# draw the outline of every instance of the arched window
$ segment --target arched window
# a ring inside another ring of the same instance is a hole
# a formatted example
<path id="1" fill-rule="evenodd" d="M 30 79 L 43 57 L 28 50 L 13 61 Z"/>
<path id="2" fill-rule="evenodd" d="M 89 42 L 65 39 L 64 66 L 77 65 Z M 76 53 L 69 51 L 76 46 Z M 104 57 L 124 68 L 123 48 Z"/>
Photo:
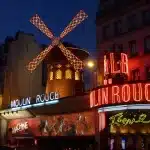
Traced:
<path id="1" fill-rule="evenodd" d="M 80 75 L 79 71 L 76 71 L 75 74 L 75 80 L 80 80 Z"/>
<path id="2" fill-rule="evenodd" d="M 62 72 L 59 68 L 56 72 L 55 77 L 57 79 L 62 79 Z"/>
<path id="3" fill-rule="evenodd" d="M 49 78 L 51 80 L 53 80 L 53 71 L 50 71 Z"/>
<path id="4" fill-rule="evenodd" d="M 68 68 L 65 72 L 65 79 L 72 79 L 72 71 L 69 69 Z"/>

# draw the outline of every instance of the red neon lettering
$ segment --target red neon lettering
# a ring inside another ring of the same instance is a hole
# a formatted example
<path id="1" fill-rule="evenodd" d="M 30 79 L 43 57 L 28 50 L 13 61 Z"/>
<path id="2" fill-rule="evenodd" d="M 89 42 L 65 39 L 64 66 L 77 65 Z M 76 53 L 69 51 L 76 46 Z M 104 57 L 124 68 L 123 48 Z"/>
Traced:
<path id="1" fill-rule="evenodd" d="M 145 84 L 145 99 L 150 102 L 149 89 L 150 84 Z"/>
<path id="2" fill-rule="evenodd" d="M 131 101 L 134 102 L 139 102 L 143 100 L 147 101 L 145 102 L 150 102 L 150 91 L 149 93 L 150 87 L 150 83 L 145 84 L 141 83 L 136 83 L 138 84 L 125 84 L 121 86 L 122 85 L 116 86 L 117 85 L 113 86 L 105 87 L 101 88 L 96 91 L 92 91 L 90 94 L 90 107 L 105 105 L 110 104 L 120 103 L 122 102 L 127 103 Z"/>
<path id="3" fill-rule="evenodd" d="M 122 100 L 125 102 L 129 102 L 130 100 L 130 86 L 127 84 L 126 84 L 122 86 Z"/>
<path id="4" fill-rule="evenodd" d="M 121 53 L 121 72 L 127 74 L 128 74 L 128 59 L 127 54 Z"/>
<path id="5" fill-rule="evenodd" d="M 108 74 L 109 74 L 109 66 L 108 61 L 106 55 L 104 55 L 104 76 Z"/>
<path id="6" fill-rule="evenodd" d="M 98 89 L 98 104 L 101 105 L 102 104 L 101 101 L 102 103 L 101 94 L 101 89 Z"/>
<path id="7" fill-rule="evenodd" d="M 112 78 L 109 78 L 108 80 L 108 84 L 112 84 Z"/>
<path id="8" fill-rule="evenodd" d="M 90 107 L 94 107 L 94 98 L 95 100 L 94 94 L 93 96 L 94 91 L 93 90 L 90 94 Z"/>
<path id="9" fill-rule="evenodd" d="M 104 80 L 104 85 L 107 85 L 107 80 Z"/>
<path id="10" fill-rule="evenodd" d="M 108 104 L 108 87 L 106 88 L 102 88 L 102 104 Z"/>
<path id="11" fill-rule="evenodd" d="M 120 70 L 115 71 L 115 64 L 114 57 L 114 53 L 110 53 L 110 63 L 111 69 L 111 73 L 120 73 Z"/>
<path id="12" fill-rule="evenodd" d="M 112 103 L 116 103 L 117 100 L 117 103 L 120 103 L 119 88 L 118 86 L 112 86 Z"/>
<path id="13" fill-rule="evenodd" d="M 139 84 L 133 84 L 133 100 L 136 101 L 141 101 L 142 99 L 142 87 L 141 83 L 137 83 Z"/>

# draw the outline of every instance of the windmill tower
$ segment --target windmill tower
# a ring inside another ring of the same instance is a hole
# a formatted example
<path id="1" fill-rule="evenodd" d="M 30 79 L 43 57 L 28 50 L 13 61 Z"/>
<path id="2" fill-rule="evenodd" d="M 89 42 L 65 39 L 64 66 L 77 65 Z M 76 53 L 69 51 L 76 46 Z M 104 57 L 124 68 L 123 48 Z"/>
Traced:
<path id="1" fill-rule="evenodd" d="M 46 64 L 48 69 L 47 76 L 46 93 L 51 92 L 59 92 L 61 98 L 62 97 L 71 96 L 78 93 L 83 91 L 83 88 L 82 71 L 84 67 L 84 60 L 88 57 L 88 53 L 85 51 L 81 50 L 78 48 L 69 44 L 61 42 L 61 39 L 65 36 L 84 20 L 88 17 L 85 12 L 81 10 L 72 20 L 69 24 L 60 35 L 59 37 L 55 37 L 53 34 L 38 15 L 37 14 L 31 18 L 30 22 L 34 25 L 42 32 L 52 40 L 52 44 L 50 45 L 36 57 L 27 65 L 27 69 L 32 72 L 36 69 L 39 64 L 44 60 Z"/>

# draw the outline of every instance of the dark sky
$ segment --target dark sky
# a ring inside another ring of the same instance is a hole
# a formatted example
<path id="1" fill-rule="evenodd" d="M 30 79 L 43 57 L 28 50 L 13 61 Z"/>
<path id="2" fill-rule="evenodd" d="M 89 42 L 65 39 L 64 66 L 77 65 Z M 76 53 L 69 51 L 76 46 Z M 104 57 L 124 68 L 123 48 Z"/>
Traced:
<path id="1" fill-rule="evenodd" d="M 36 39 L 39 43 L 43 43 L 46 44 L 51 43 L 51 41 L 31 24 L 28 20 L 36 13 L 38 13 L 46 24 L 47 24 L 47 26 L 51 28 L 55 35 L 58 36 L 60 33 L 70 21 L 75 14 L 81 9 L 82 9 L 87 13 L 89 17 L 72 32 L 68 34 L 69 35 L 64 38 L 64 41 L 67 41 L 86 49 L 90 52 L 91 52 L 95 51 L 96 47 L 96 36 L 95 19 L 97 8 L 98 0 L 1 0 L 0 7 L 0 42 L 3 42 L 6 36 L 14 36 L 17 31 L 19 30 L 34 34 Z"/>

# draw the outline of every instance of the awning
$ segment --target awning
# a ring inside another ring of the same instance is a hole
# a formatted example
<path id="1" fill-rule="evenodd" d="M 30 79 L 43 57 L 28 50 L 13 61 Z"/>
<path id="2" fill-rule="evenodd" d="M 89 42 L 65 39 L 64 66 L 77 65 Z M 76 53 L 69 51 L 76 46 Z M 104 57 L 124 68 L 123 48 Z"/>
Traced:
<path id="1" fill-rule="evenodd" d="M 1 117 L 2 117 L 9 120 L 12 119 L 16 119 L 25 118 L 34 117 L 34 115 L 27 110 L 13 111 L 11 109 L 7 109 L 7 110 L 0 111 Z"/>

